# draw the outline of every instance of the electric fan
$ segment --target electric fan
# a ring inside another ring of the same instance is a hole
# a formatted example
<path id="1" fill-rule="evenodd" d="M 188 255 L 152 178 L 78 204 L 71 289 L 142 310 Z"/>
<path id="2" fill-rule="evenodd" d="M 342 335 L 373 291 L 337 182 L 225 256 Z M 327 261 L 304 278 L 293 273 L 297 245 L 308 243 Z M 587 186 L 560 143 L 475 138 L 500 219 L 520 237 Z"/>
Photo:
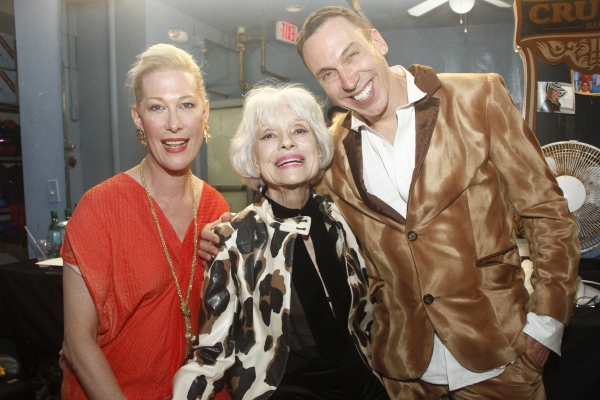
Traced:
<path id="1" fill-rule="evenodd" d="M 594 249 L 600 245 L 600 149 L 590 145 L 576 141 L 563 141 L 541 146 L 547 162 L 555 176 L 568 202 L 568 206 L 574 218 L 582 252 L 586 252 Z"/>

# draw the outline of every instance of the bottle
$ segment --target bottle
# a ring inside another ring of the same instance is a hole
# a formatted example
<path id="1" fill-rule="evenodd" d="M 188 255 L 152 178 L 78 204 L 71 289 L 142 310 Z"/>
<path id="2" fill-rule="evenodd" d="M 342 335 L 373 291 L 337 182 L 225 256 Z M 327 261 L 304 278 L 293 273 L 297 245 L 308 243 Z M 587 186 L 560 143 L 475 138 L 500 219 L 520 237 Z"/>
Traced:
<path id="1" fill-rule="evenodd" d="M 57 211 L 52 209 L 51 214 L 51 219 L 47 234 L 48 258 L 56 258 L 60 257 L 61 238 L 58 223 Z"/>
<path id="2" fill-rule="evenodd" d="M 65 220 L 58 222 L 59 232 L 60 232 L 61 244 L 65 241 L 66 226 L 68 222 L 68 221 L 71 217 L 72 213 L 70 208 L 65 208 Z"/>

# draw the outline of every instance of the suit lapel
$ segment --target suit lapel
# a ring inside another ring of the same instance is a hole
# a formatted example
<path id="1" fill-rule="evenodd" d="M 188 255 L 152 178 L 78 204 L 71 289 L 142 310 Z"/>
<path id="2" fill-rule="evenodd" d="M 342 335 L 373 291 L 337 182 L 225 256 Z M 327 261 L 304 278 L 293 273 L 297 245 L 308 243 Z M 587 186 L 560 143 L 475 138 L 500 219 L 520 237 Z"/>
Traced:
<path id="1" fill-rule="evenodd" d="M 441 83 L 432 68 L 415 65 L 411 65 L 407 70 L 415 77 L 415 85 L 427 94 L 425 98 L 415 104 L 416 141 L 415 142 L 415 166 L 411 183 L 411 192 L 425 159 L 439 111 L 440 99 L 432 96 L 441 87 Z"/>
<path id="2" fill-rule="evenodd" d="M 437 118 L 439 110 L 440 99 L 433 97 L 427 97 L 415 105 L 416 138 L 415 145 L 415 167 L 413 173 L 409 194 L 412 193 L 412 190 L 422 167 L 427 153 Z"/>
<path id="3" fill-rule="evenodd" d="M 416 138 L 415 149 L 415 164 L 411 184 L 411 192 L 425 159 L 437 118 L 439 110 L 440 99 L 431 95 L 442 86 L 434 71 L 430 68 L 418 66 L 412 66 L 407 69 L 415 78 L 415 84 L 428 95 L 415 105 Z M 352 176 L 363 203 L 372 210 L 403 225 L 407 224 L 406 219 L 399 213 L 378 197 L 367 192 L 364 182 L 363 175 L 362 144 L 361 127 L 358 132 L 351 129 L 351 113 L 349 113 L 341 125 L 349 131 L 342 142 L 344 146 Z"/>
<path id="4" fill-rule="evenodd" d="M 350 170 L 358 191 L 364 204 L 374 211 L 384 216 L 404 225 L 406 221 L 404 217 L 382 200 L 376 196 L 367 192 L 364 182 L 363 176 L 362 143 L 362 137 L 360 131 L 354 131 L 350 129 L 350 124 L 351 118 L 349 117 L 344 121 L 344 125 L 349 131 L 348 135 L 343 140 L 343 142 L 348 159 Z"/>

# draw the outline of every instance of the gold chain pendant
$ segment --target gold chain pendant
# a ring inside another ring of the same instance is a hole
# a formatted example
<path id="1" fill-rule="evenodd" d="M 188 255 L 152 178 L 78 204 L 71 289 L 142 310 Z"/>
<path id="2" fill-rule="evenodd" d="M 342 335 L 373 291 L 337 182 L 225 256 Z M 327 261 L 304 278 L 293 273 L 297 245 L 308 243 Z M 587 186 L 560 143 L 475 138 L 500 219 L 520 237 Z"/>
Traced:
<path id="1" fill-rule="evenodd" d="M 192 346 L 196 339 L 196 337 L 193 333 L 191 321 L 191 311 L 188 305 L 192 288 L 196 265 L 198 237 L 197 216 L 197 198 L 193 181 L 193 174 L 189 171 L 190 182 L 193 199 L 194 233 L 194 251 L 192 259 L 191 275 L 187 291 L 186 298 L 184 298 L 166 245 L 150 193 L 147 187 L 143 171 L 144 163 L 146 159 L 144 158 L 140 164 L 140 178 L 148 199 L 153 217 L 161 242 L 168 263 L 173 277 L 177 293 L 180 300 L 180 309 L 184 317 L 186 348 L 186 355 L 192 351 Z"/>
<path id="2" fill-rule="evenodd" d="M 186 345 L 186 351 L 188 354 L 191 352 L 192 344 L 196 341 L 196 337 L 193 333 L 191 321 L 191 311 L 188 305 L 181 303 L 180 308 L 184 317 Z"/>

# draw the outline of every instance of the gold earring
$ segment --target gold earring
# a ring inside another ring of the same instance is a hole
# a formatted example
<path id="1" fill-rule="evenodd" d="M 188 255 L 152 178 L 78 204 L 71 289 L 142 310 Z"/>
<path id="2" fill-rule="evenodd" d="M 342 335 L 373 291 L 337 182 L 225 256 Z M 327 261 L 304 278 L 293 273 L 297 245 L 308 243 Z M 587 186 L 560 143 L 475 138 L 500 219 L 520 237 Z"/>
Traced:
<path id="1" fill-rule="evenodd" d="M 136 130 L 136 137 L 139 145 L 146 150 L 148 150 L 148 143 L 146 134 L 142 127 L 138 127 Z"/>
<path id="2" fill-rule="evenodd" d="M 208 143 L 211 136 L 209 132 L 210 131 L 209 126 L 206 120 L 205 122 L 204 120 L 203 125 L 204 138 L 206 142 L 207 143 Z"/>

